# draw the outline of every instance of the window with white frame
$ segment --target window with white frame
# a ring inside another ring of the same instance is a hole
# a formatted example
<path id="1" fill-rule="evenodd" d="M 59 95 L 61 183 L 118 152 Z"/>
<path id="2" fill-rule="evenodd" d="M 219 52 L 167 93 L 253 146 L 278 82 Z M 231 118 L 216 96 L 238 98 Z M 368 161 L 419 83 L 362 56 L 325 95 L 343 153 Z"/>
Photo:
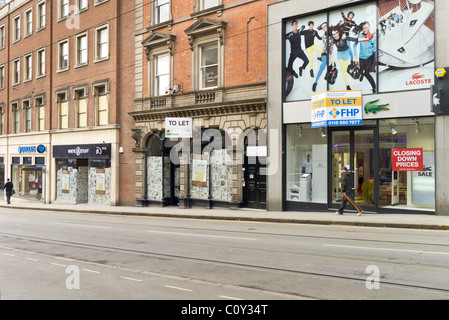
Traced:
<path id="1" fill-rule="evenodd" d="M 156 24 L 158 24 L 169 20 L 170 16 L 170 0 L 156 0 L 155 5 L 155 18 Z"/>
<path id="2" fill-rule="evenodd" d="M 103 82 L 101 83 L 97 83 L 93 85 L 93 91 L 95 102 L 96 117 L 95 118 L 96 126 L 103 126 L 109 124 L 109 88 L 107 82 Z"/>
<path id="3" fill-rule="evenodd" d="M 154 95 L 157 96 L 165 95 L 169 92 L 166 91 L 170 86 L 169 82 L 170 78 L 170 57 L 169 52 L 165 54 L 161 54 L 154 57 L 154 86 L 155 84 L 154 91 Z"/>
<path id="4" fill-rule="evenodd" d="M 207 90 L 222 87 L 224 79 L 224 36 L 227 23 L 224 21 L 200 18 L 184 31 L 191 40 L 189 42 L 192 53 L 192 80 L 193 90 Z"/>
<path id="5" fill-rule="evenodd" d="M 200 0 L 200 10 L 204 10 L 210 8 L 215 7 L 219 5 L 219 1 L 217 0 Z"/>
<path id="6" fill-rule="evenodd" d="M 45 48 L 41 48 L 36 51 L 36 78 L 37 78 L 45 76 L 46 71 L 45 70 L 46 59 L 45 54 Z"/>
<path id="7" fill-rule="evenodd" d="M 5 39 L 5 25 L 1 25 L 0 28 L 0 49 L 6 48 L 5 47 L 6 44 Z"/>
<path id="8" fill-rule="evenodd" d="M 80 66 L 85 65 L 88 63 L 88 38 L 87 33 L 82 33 L 84 34 L 77 35 L 76 38 L 76 66 Z"/>
<path id="9" fill-rule="evenodd" d="M 21 36 L 21 22 L 20 15 L 13 18 L 13 42 L 18 41 L 20 40 Z"/>
<path id="10" fill-rule="evenodd" d="M 69 66 L 69 43 L 68 39 L 64 40 L 63 40 L 58 43 L 58 71 L 63 71 L 68 70 Z"/>
<path id="11" fill-rule="evenodd" d="M 59 12 L 59 19 L 62 19 L 68 17 L 69 13 L 69 8 L 70 10 L 69 4 L 69 0 L 59 0 L 59 8 L 58 6 Z"/>
<path id="12" fill-rule="evenodd" d="M 87 9 L 88 7 L 88 0 L 77 0 L 77 3 L 78 11 L 82 11 Z"/>
<path id="13" fill-rule="evenodd" d="M 36 119 L 36 131 L 40 131 L 45 130 L 45 97 L 43 95 L 35 97 Z"/>
<path id="14" fill-rule="evenodd" d="M 30 99 L 27 99 L 22 101 L 22 107 L 24 115 L 25 132 L 31 132 L 31 128 L 32 124 L 31 117 L 32 111 L 31 106 Z"/>
<path id="15" fill-rule="evenodd" d="M 199 75 L 200 85 L 200 89 L 205 89 L 214 88 L 218 86 L 218 46 L 216 42 L 207 44 L 201 45 L 199 49 L 200 59 L 200 66 Z"/>
<path id="16" fill-rule="evenodd" d="M 44 1 L 37 3 L 37 30 L 39 30 L 45 28 L 46 24 L 46 2 Z"/>
<path id="17" fill-rule="evenodd" d="M 17 101 L 11 103 L 12 119 L 12 129 L 13 133 L 19 133 L 20 131 L 20 113 L 19 102 Z"/>
<path id="18" fill-rule="evenodd" d="M 3 103 L 1 104 L 0 105 L 0 135 L 4 135 L 5 133 L 5 104 Z"/>
<path id="19" fill-rule="evenodd" d="M 63 90 L 65 91 L 60 91 L 56 93 L 56 99 L 58 111 L 58 128 L 61 129 L 67 129 L 68 127 L 68 115 L 69 107 L 68 94 L 68 90 Z"/>
<path id="20" fill-rule="evenodd" d="M 26 11 L 25 12 L 25 27 L 24 36 L 28 36 L 32 34 L 33 30 L 33 15 L 32 8 L 30 8 Z"/>
<path id="21" fill-rule="evenodd" d="M 24 56 L 24 82 L 32 80 L 32 54 L 30 53 Z"/>
<path id="22" fill-rule="evenodd" d="M 95 6 L 108 2 L 110 0 L 95 0 L 94 3 Z"/>
<path id="23" fill-rule="evenodd" d="M 87 86 L 82 87 L 73 89 L 74 95 L 73 95 L 75 103 L 76 123 L 76 127 L 87 127 L 88 123 L 87 112 L 88 105 L 87 92 Z"/>
<path id="24" fill-rule="evenodd" d="M 0 68 L 0 89 L 4 89 L 5 87 L 5 65 L 1 65 Z"/>
<path id="25" fill-rule="evenodd" d="M 13 59 L 12 77 L 13 83 L 11 84 L 16 85 L 20 83 L 20 58 L 18 58 L 14 60 Z"/>
<path id="26" fill-rule="evenodd" d="M 95 30 L 95 57 L 96 61 L 99 61 L 104 60 L 109 58 L 109 25 L 102 25 L 104 26 L 97 27 Z"/>

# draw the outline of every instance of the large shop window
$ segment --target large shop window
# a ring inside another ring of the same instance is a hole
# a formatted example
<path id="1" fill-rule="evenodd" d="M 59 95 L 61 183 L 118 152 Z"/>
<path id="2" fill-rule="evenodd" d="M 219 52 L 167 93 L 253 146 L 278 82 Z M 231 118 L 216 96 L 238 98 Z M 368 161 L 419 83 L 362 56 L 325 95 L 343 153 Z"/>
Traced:
<path id="1" fill-rule="evenodd" d="M 93 203 L 109 205 L 111 198 L 111 164 L 109 159 L 63 159 L 57 161 L 57 199 L 69 201 L 73 201 L 77 203 Z"/>
<path id="2" fill-rule="evenodd" d="M 20 162 L 20 157 L 13 157 L 12 172 L 12 182 L 16 192 L 15 196 L 25 199 L 43 201 L 43 192 L 44 180 L 43 172 L 45 172 L 45 157 L 35 157 L 33 162 L 33 157 L 23 157 L 21 165 Z"/>
<path id="3" fill-rule="evenodd" d="M 325 129 L 311 129 L 311 124 L 296 124 L 287 126 L 286 175 L 287 186 L 286 187 L 286 200 L 289 201 L 327 203 L 327 133 Z"/>
<path id="4" fill-rule="evenodd" d="M 53 146 L 53 155 L 56 159 L 57 171 L 57 191 L 56 198 L 59 200 L 72 201 L 76 203 L 84 203 L 110 205 L 111 203 L 112 182 L 111 159 L 111 144 L 99 144 L 97 145 L 75 145 Z"/>
<path id="5" fill-rule="evenodd" d="M 433 210 L 435 206 L 435 152 L 434 117 L 427 117 L 425 118 L 415 118 L 384 120 L 379 120 L 379 207 L 387 207 L 415 209 L 416 208 L 428 208 Z M 423 148 L 423 171 L 392 171 L 392 148 Z"/>
<path id="6" fill-rule="evenodd" d="M 232 156 L 232 152 L 225 147 L 229 145 L 230 139 L 225 133 L 216 129 L 206 129 L 201 132 L 202 136 L 201 139 L 202 143 L 200 152 L 192 145 L 191 163 L 190 170 L 190 195 L 192 199 L 223 201 L 232 201 L 232 169 L 233 163 Z"/>

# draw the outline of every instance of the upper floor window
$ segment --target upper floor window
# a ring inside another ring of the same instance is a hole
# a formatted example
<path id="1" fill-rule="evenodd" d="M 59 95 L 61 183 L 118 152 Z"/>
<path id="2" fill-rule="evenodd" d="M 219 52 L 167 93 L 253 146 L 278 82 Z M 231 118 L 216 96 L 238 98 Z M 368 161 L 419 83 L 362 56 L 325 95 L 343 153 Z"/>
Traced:
<path id="1" fill-rule="evenodd" d="M 87 33 L 82 33 L 84 34 L 77 35 L 76 38 L 76 66 L 80 66 L 85 65 L 88 63 L 88 44 Z"/>
<path id="2" fill-rule="evenodd" d="M 33 31 L 33 16 L 32 7 L 25 12 L 25 28 L 24 35 L 27 36 L 31 35 Z"/>
<path id="3" fill-rule="evenodd" d="M 4 135 L 5 133 L 5 106 L 3 102 L 1 105 L 0 103 L 0 135 Z"/>
<path id="4" fill-rule="evenodd" d="M 45 129 L 45 98 L 44 94 L 39 96 L 35 97 L 36 117 L 36 131 L 41 131 Z"/>
<path id="5" fill-rule="evenodd" d="M 24 115 L 25 132 L 31 132 L 32 122 L 31 118 L 32 112 L 30 101 L 31 100 L 27 99 L 22 101 L 22 107 Z"/>
<path id="6" fill-rule="evenodd" d="M 88 7 L 88 0 L 77 0 L 77 4 L 78 8 L 79 11 L 86 10 Z"/>
<path id="7" fill-rule="evenodd" d="M 93 86 L 93 91 L 95 103 L 95 125 L 100 126 L 109 125 L 109 82 L 102 82 L 100 83 L 95 83 Z"/>
<path id="8" fill-rule="evenodd" d="M 109 1 L 110 0 L 95 0 L 94 3 L 95 6 L 98 5 L 102 4 Z"/>
<path id="9" fill-rule="evenodd" d="M 57 110 L 58 114 L 58 128 L 61 129 L 67 129 L 68 127 L 68 117 L 69 109 L 68 94 L 68 90 L 64 90 L 56 93 Z"/>
<path id="10" fill-rule="evenodd" d="M 44 76 L 45 76 L 45 65 L 46 61 L 45 56 L 45 48 L 41 48 L 36 51 L 36 77 L 38 78 Z"/>
<path id="11" fill-rule="evenodd" d="M 39 30 L 45 27 L 46 25 L 46 5 L 45 1 L 44 1 L 37 3 L 37 30 Z"/>
<path id="12" fill-rule="evenodd" d="M 102 25 L 104 26 L 97 27 L 95 33 L 95 60 L 98 61 L 104 60 L 109 58 L 109 26 L 107 25 Z"/>
<path id="13" fill-rule="evenodd" d="M 169 20 L 170 8 L 170 1 L 168 0 L 156 0 L 156 8 L 155 13 L 156 11 L 156 18 L 155 16 L 156 23 L 161 23 L 165 21 Z"/>
<path id="14" fill-rule="evenodd" d="M 169 53 L 160 55 L 154 57 L 155 68 L 154 66 L 155 74 L 155 79 L 154 84 L 155 82 L 154 94 L 157 96 L 168 94 L 167 89 L 171 86 L 169 85 L 170 59 Z"/>
<path id="15" fill-rule="evenodd" d="M 190 43 L 192 52 L 193 74 L 193 84 L 194 90 L 200 90 L 216 88 L 223 86 L 224 76 L 224 33 L 227 23 L 223 21 L 201 18 L 184 31 L 191 39 Z"/>
<path id="16" fill-rule="evenodd" d="M 18 16 L 13 19 L 13 42 L 15 41 L 19 41 L 21 37 L 21 21 L 20 16 Z"/>
<path id="17" fill-rule="evenodd" d="M 1 65 L 0 68 L 0 89 L 4 89 L 5 87 L 5 65 Z"/>
<path id="18" fill-rule="evenodd" d="M 3 26 L 0 26 L 0 49 L 6 48 L 5 47 L 6 43 L 5 36 L 5 25 L 1 25 Z"/>
<path id="19" fill-rule="evenodd" d="M 68 39 L 67 39 L 58 43 L 58 71 L 63 71 L 68 70 L 69 62 L 69 44 Z"/>
<path id="20" fill-rule="evenodd" d="M 217 0 L 200 0 L 200 9 L 203 10 L 214 7 L 219 5 L 219 1 Z"/>
<path id="21" fill-rule="evenodd" d="M 213 88 L 218 86 L 218 47 L 217 43 L 211 43 L 200 46 L 200 68 L 199 73 L 200 85 L 200 89 L 204 89 Z"/>
<path id="22" fill-rule="evenodd" d="M 87 86 L 83 86 L 85 87 L 81 87 L 73 89 L 73 96 L 75 104 L 76 123 L 75 126 L 78 127 L 87 127 L 88 123 L 87 112 L 88 105 L 87 94 Z"/>
<path id="23" fill-rule="evenodd" d="M 216 12 L 218 16 L 222 16 L 223 6 L 223 0 L 195 0 L 194 11 L 191 15 L 196 17 L 212 13 L 212 12 Z"/>
<path id="24" fill-rule="evenodd" d="M 14 85 L 16 85 L 20 83 L 20 58 L 13 60 L 12 76 L 13 84 Z"/>
<path id="25" fill-rule="evenodd" d="M 11 103 L 12 119 L 12 129 L 13 133 L 19 133 L 20 131 L 20 113 L 19 102 L 16 101 Z"/>
<path id="26" fill-rule="evenodd" d="M 24 60 L 24 82 L 32 80 L 32 53 L 25 55 Z"/>
<path id="27" fill-rule="evenodd" d="M 69 14 L 69 0 L 59 0 L 59 8 L 58 6 L 59 12 L 59 19 L 61 19 L 66 18 Z"/>

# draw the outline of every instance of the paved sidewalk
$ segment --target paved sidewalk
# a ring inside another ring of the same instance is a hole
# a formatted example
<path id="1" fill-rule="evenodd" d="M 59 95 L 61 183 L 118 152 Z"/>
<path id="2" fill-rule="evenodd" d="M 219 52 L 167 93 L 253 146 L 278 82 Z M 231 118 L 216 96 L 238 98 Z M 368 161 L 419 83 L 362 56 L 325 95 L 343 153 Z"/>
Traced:
<path id="1" fill-rule="evenodd" d="M 335 211 L 317 212 L 285 212 L 245 209 L 234 209 L 221 208 L 207 209 L 199 207 L 195 207 L 190 209 L 180 209 L 176 207 L 161 207 L 157 206 L 143 207 L 119 206 L 108 206 L 80 204 L 76 205 L 60 203 L 49 204 L 45 204 L 34 202 L 17 202 L 10 205 L 0 204 L 0 207 L 30 210 L 64 211 L 70 212 L 106 214 L 137 215 L 160 217 L 208 219 L 252 221 L 283 223 L 315 224 L 330 225 L 344 225 L 378 227 L 449 230 L 449 216 L 437 216 L 433 214 L 411 214 L 383 213 L 379 214 L 371 213 L 367 213 L 357 217 L 355 213 L 349 212 L 342 215 L 335 215 Z"/>

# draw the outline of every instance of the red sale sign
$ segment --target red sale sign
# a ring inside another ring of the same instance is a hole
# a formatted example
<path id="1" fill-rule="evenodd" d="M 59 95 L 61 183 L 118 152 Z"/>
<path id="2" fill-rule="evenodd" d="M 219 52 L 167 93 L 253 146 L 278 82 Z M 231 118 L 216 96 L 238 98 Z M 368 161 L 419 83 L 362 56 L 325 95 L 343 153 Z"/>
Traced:
<path id="1" fill-rule="evenodd" d="M 423 171 L 423 148 L 397 148 L 392 150 L 392 171 Z"/>

